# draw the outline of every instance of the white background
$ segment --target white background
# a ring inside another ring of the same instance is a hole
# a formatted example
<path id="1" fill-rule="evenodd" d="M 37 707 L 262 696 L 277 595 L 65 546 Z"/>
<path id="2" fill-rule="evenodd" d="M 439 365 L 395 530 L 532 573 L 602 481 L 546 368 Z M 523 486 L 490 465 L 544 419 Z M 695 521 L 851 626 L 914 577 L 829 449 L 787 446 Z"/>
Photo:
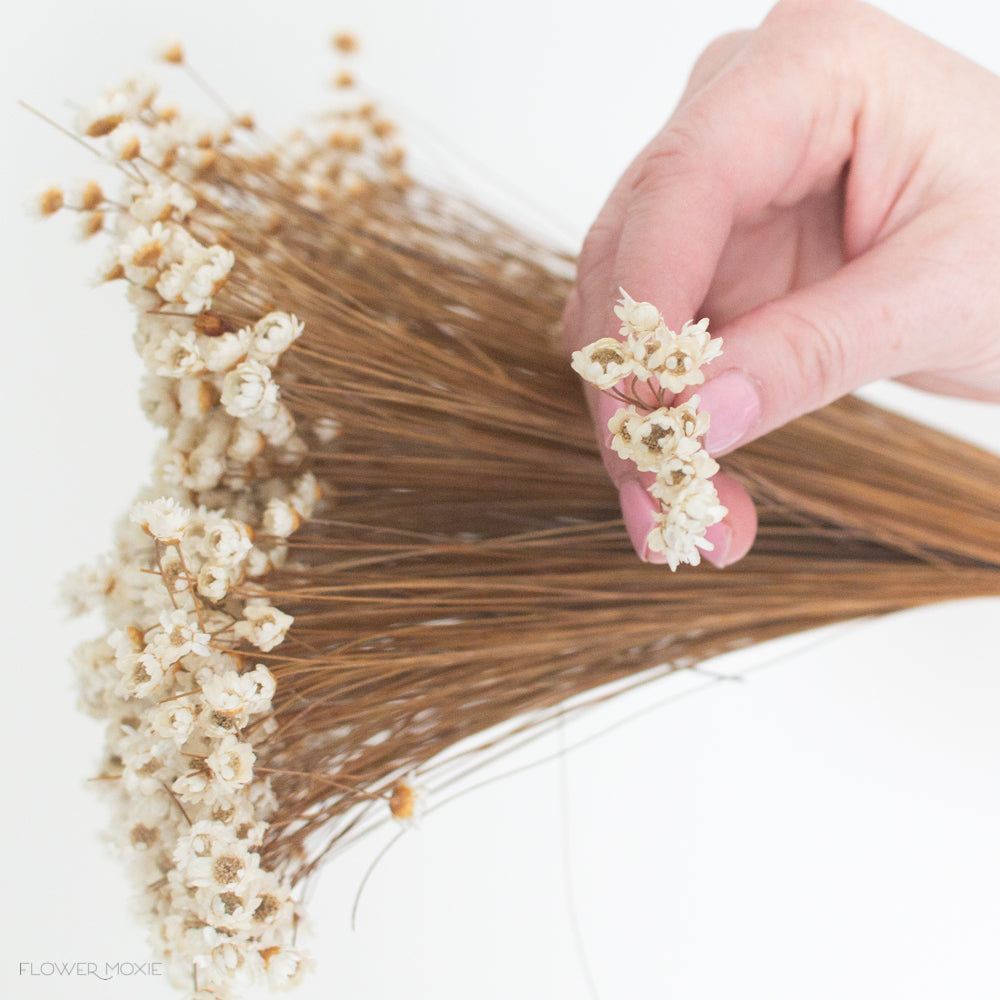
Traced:
<path id="1" fill-rule="evenodd" d="M 475 792 L 429 816 L 380 863 L 362 898 L 357 932 L 350 929 L 350 910 L 362 875 L 385 838 L 377 837 L 331 864 L 311 888 L 312 946 L 319 968 L 298 995 L 303 998 L 573 998 L 589 996 L 571 912 L 601 1000 L 650 998 L 993 998 L 1000 995 L 1000 864 L 998 600 L 955 604 L 832 631 L 795 654 L 771 647 L 722 665 L 735 672 L 770 664 L 747 679 L 662 705 L 687 682 L 670 679 L 565 729 L 567 745 L 633 711 L 649 711 L 561 758 L 556 738 L 496 770 L 555 753 L 555 760 Z M 61 573 L 107 548 L 111 524 L 147 476 L 154 438 L 139 414 L 128 317 L 117 288 L 89 289 L 96 251 L 73 244 L 59 219 L 36 224 L 22 218 L 21 197 L 38 181 L 90 172 L 86 153 L 15 105 L 19 97 L 67 122 L 72 107 L 145 63 L 150 46 L 168 33 L 182 37 L 193 62 L 237 107 L 252 107 L 273 134 L 322 105 L 332 64 L 327 39 L 334 28 L 351 27 L 365 39 L 360 74 L 425 147 L 433 135 L 539 207 L 575 247 L 620 171 L 667 115 L 697 54 L 712 36 L 758 22 L 769 4 L 736 0 L 431 2 L 262 3 L 178 0 L 162 8 L 137 2 L 29 3 L 6 15 L 2 40 L 4 361 L 2 382 L 5 660 L 2 740 L 6 774 L 0 905 L 0 993 L 11 998 L 144 1000 L 174 995 L 163 980 L 58 979 L 19 974 L 20 963 L 147 960 L 143 934 L 130 917 L 120 868 L 98 841 L 105 810 L 84 784 L 97 762 L 101 727 L 78 714 L 66 654 L 89 630 L 66 620 L 54 597 Z M 979 0 L 897 3 L 883 7 L 997 71 L 999 16 Z M 947 403 L 892 389 L 880 396 L 1000 451 L 1000 418 L 995 408 Z"/>

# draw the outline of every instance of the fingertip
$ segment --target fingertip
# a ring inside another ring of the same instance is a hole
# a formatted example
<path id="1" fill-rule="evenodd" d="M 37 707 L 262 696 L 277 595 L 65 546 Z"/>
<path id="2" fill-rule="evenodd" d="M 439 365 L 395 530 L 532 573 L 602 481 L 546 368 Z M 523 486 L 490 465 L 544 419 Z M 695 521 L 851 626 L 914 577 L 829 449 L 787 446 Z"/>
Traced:
<path id="1" fill-rule="evenodd" d="M 744 371 L 737 369 L 730 369 L 712 379 L 699 388 L 699 409 L 709 415 L 710 423 L 705 438 L 705 449 L 713 456 L 725 453 L 745 441 L 753 432 L 761 421 L 762 407 L 760 387 L 754 378 Z"/>
<path id="2" fill-rule="evenodd" d="M 726 473 L 719 473 L 713 479 L 720 501 L 727 509 L 727 514 L 723 521 L 707 529 L 706 538 L 715 545 L 713 549 L 704 553 L 705 559 L 720 568 L 731 565 L 744 557 L 752 546 L 756 536 L 758 523 L 756 509 L 750 496 L 742 485 Z"/>
<path id="3" fill-rule="evenodd" d="M 731 547 L 733 534 L 730 526 L 724 520 L 709 527 L 705 533 L 705 540 L 711 544 L 712 548 L 703 550 L 704 559 L 718 568 L 722 568 L 726 565 L 729 552 Z"/>
<path id="4" fill-rule="evenodd" d="M 657 501 L 651 496 L 640 482 L 634 479 L 627 479 L 621 483 L 619 490 L 620 502 L 624 523 L 633 547 L 638 555 L 645 563 L 663 563 L 667 560 L 664 554 L 650 551 L 647 542 L 648 537 L 654 526 Z"/>

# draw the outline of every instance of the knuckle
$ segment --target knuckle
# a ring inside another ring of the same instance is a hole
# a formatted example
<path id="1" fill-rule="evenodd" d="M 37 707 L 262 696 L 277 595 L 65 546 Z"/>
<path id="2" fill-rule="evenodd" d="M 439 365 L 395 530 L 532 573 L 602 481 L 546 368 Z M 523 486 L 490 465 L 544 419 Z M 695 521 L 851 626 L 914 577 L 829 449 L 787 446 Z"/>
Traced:
<path id="1" fill-rule="evenodd" d="M 643 202 L 656 199 L 667 183 L 687 175 L 704 172 L 707 165 L 699 154 L 701 145 L 697 121 L 678 121 L 667 127 L 657 138 L 645 156 L 632 180 L 631 193 L 633 202 Z M 693 108 L 685 118 L 691 119 L 695 117 Z"/>
<path id="2" fill-rule="evenodd" d="M 612 225 L 610 221 L 598 218 L 591 227 L 583 241 L 578 259 L 578 273 L 581 278 L 593 271 L 598 270 L 609 263 L 613 258 L 618 238 L 618 227 Z"/>
<path id="3" fill-rule="evenodd" d="M 824 315 L 808 314 L 794 314 L 789 331 L 785 338 L 790 374 L 808 409 L 813 409 L 830 402 L 853 387 L 850 383 L 853 353 L 847 348 L 844 324 L 833 314 Z"/>
<path id="4" fill-rule="evenodd" d="M 727 32 L 716 38 L 708 44 L 696 61 L 689 76 L 688 93 L 698 89 L 721 72 L 724 68 L 745 45 L 753 32 L 746 30 Z"/>

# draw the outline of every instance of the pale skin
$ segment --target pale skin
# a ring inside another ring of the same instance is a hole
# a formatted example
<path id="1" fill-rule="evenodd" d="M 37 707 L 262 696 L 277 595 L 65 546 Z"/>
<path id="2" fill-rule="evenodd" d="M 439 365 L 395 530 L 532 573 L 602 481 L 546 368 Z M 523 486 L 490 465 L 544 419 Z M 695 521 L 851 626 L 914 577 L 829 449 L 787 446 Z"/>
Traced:
<path id="1" fill-rule="evenodd" d="M 696 389 L 712 421 L 705 447 L 717 457 L 870 381 L 889 377 L 938 393 L 1000 403 L 1000 78 L 875 9 L 852 0 L 782 0 L 755 31 L 724 35 L 701 54 L 675 112 L 620 179 L 583 244 L 576 286 L 564 312 L 567 344 L 572 350 L 619 330 L 612 309 L 621 285 L 634 299 L 654 302 L 674 330 L 691 318 L 710 317 L 712 331 L 724 338 L 724 354 L 706 370 L 707 383 Z M 626 525 L 640 556 L 658 562 L 644 547 L 655 503 L 637 483 L 636 470 L 607 447 L 606 421 L 618 404 L 592 392 L 591 406 L 606 465 L 621 494 Z M 745 556 L 757 532 L 753 503 L 737 483 L 721 472 L 714 481 L 730 514 L 707 534 L 716 547 L 705 558 L 725 566 Z"/>

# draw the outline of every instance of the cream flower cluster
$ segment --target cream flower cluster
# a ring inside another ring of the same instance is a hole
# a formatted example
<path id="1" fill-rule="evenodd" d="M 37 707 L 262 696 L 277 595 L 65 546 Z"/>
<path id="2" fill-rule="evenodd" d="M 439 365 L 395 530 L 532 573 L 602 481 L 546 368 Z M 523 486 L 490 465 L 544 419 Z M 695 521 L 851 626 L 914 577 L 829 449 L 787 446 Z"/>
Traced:
<path id="1" fill-rule="evenodd" d="M 101 278 L 124 280 L 138 315 L 135 344 L 147 370 L 141 393 L 143 410 L 167 434 L 155 458 L 152 489 L 141 496 L 120 526 L 114 555 L 66 581 L 66 596 L 75 611 L 101 609 L 110 627 L 105 637 L 81 644 L 74 657 L 84 710 L 107 721 L 106 757 L 98 783 L 114 798 L 116 838 L 126 855 L 152 929 L 153 942 L 178 984 L 199 998 L 227 999 L 242 982 L 287 986 L 299 979 L 305 962 L 293 939 L 300 913 L 287 877 L 262 865 L 261 846 L 276 802 L 267 776 L 256 771 L 256 750 L 277 727 L 271 713 L 276 681 L 263 659 L 286 639 L 293 618 L 267 602 L 255 581 L 287 560 L 287 539 L 313 512 L 321 493 L 314 476 L 294 472 L 306 449 L 274 378 L 283 354 L 303 334 L 303 324 L 291 313 L 272 310 L 241 327 L 225 323 L 210 310 L 239 263 L 232 250 L 199 238 L 198 217 L 217 210 L 205 203 L 198 176 L 228 140 L 226 130 L 212 130 L 159 105 L 156 86 L 144 79 L 130 82 L 81 112 L 79 128 L 85 136 L 107 142 L 108 158 L 118 161 L 127 178 L 120 197 L 109 201 L 95 182 L 72 196 L 114 238 Z"/>
<path id="2" fill-rule="evenodd" d="M 299 912 L 286 879 L 262 866 L 260 849 L 275 802 L 267 776 L 255 773 L 256 747 L 275 730 L 271 713 L 276 680 L 265 664 L 254 660 L 255 651 L 270 652 L 285 639 L 293 620 L 246 586 L 254 548 L 250 526 L 220 512 L 162 497 L 138 501 L 120 528 L 116 557 L 74 579 L 70 595 L 77 610 L 100 607 L 112 628 L 104 638 L 84 643 L 74 655 L 83 709 L 107 722 L 106 757 L 99 782 L 114 799 L 116 840 L 124 852 L 152 928 L 153 942 L 178 984 L 224 999 L 239 982 L 296 982 L 304 960 L 292 943 Z"/>
<path id="3" fill-rule="evenodd" d="M 649 396 L 663 404 L 665 393 L 673 394 L 704 382 L 702 367 L 722 353 L 722 339 L 709 337 L 707 320 L 687 322 L 678 334 L 668 328 L 654 304 L 635 301 L 621 289 L 622 298 L 614 309 L 621 322 L 621 339 L 603 338 L 572 354 L 572 367 L 582 378 L 626 404 L 610 418 L 611 446 L 620 457 L 636 464 L 638 470 L 655 476 L 647 491 L 659 502 L 654 525 L 646 540 L 648 550 L 662 554 L 673 571 L 682 563 L 698 565 L 701 550 L 711 550 L 712 545 L 705 537 L 706 530 L 726 516 L 711 478 L 718 470 L 718 465 L 700 444 L 709 426 L 709 415 L 698 412 L 698 395 L 679 406 L 648 405 Z M 647 384 L 643 399 L 635 393 L 639 382 Z"/>

